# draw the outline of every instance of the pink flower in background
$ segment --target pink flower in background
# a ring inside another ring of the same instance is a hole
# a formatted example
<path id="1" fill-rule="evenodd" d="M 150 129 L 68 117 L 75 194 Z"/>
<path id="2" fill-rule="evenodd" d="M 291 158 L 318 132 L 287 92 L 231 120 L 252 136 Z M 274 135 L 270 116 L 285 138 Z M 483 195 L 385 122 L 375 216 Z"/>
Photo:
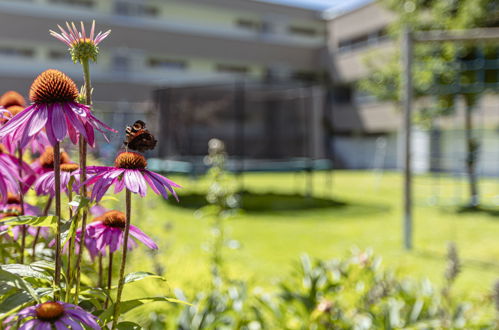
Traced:
<path id="1" fill-rule="evenodd" d="M 71 56 L 74 63 L 80 62 L 81 63 L 86 63 L 90 60 L 96 61 L 99 51 L 98 45 L 110 34 L 111 30 L 104 32 L 100 32 L 95 35 L 95 21 L 93 21 L 89 36 L 87 36 L 83 22 L 81 22 L 81 31 L 78 31 L 74 23 L 66 23 L 67 31 L 58 25 L 60 33 L 51 30 L 50 34 L 57 39 L 68 45 Z"/>
<path id="2" fill-rule="evenodd" d="M 50 145 L 47 135 L 45 131 L 41 131 L 32 138 L 25 147 L 25 149 L 29 150 L 33 153 L 42 153 L 46 147 Z M 12 136 L 6 136 L 2 141 L 6 148 L 11 154 L 15 154 L 17 147 L 17 143 L 13 140 Z"/>
<path id="3" fill-rule="evenodd" d="M 6 202 L 0 206 L 0 219 L 17 216 L 24 215 L 36 216 L 40 214 L 40 210 L 36 207 L 28 203 L 24 203 L 24 214 L 22 214 L 22 210 L 19 195 L 11 194 L 9 192 Z M 40 229 L 39 233 L 42 237 L 47 238 L 50 232 L 50 228 L 46 227 L 41 227 L 27 226 L 27 233 L 32 236 L 36 236 L 38 232 L 38 229 Z M 11 226 L 12 235 L 12 239 L 17 240 L 20 236 L 24 226 Z M 9 226 L 5 225 L 0 226 L 0 231 L 8 230 Z"/>
<path id="4" fill-rule="evenodd" d="M 19 176 L 19 171 L 11 156 L 3 153 L 0 144 L 0 202 L 6 202 L 8 195 L 9 191 L 19 191 L 19 180 L 22 180 Z"/>
<path id="5" fill-rule="evenodd" d="M 19 143 L 21 148 L 25 148 L 28 143 L 45 128 L 48 140 L 52 146 L 61 141 L 68 136 L 73 143 L 77 143 L 79 134 L 83 135 L 91 146 L 95 146 L 94 129 L 103 133 L 107 130 L 113 132 L 117 132 L 97 119 L 92 113 L 88 106 L 77 103 L 78 90 L 75 83 L 61 71 L 51 69 L 44 72 L 37 77 L 30 88 L 30 98 L 33 104 L 15 116 L 0 128 L 0 138 L 9 138 L 14 143 Z"/>
<path id="6" fill-rule="evenodd" d="M 174 189 L 180 187 L 178 184 L 156 173 L 146 170 L 147 162 L 145 158 L 140 154 L 133 152 L 122 152 L 115 158 L 115 167 L 93 166 L 88 167 L 87 172 L 90 178 L 85 182 L 88 184 L 94 184 L 91 199 L 98 201 L 103 197 L 111 185 L 115 185 L 115 193 L 122 191 L 125 187 L 132 192 L 144 197 L 146 194 L 148 185 L 157 194 L 161 195 L 165 198 L 168 198 L 168 191 L 178 200 L 177 196 Z"/>
<path id="7" fill-rule="evenodd" d="M 111 30 L 104 32 L 99 32 L 94 37 L 95 31 L 95 19 L 92 23 L 92 25 L 89 36 L 87 37 L 84 26 L 83 22 L 81 22 L 81 32 L 77 30 L 77 29 L 74 23 L 68 24 L 70 23 L 66 22 L 67 30 L 64 30 L 59 24 L 58 27 L 61 32 L 59 33 L 51 30 L 50 33 L 52 36 L 63 42 L 71 48 L 76 46 L 79 44 L 83 44 L 88 43 L 97 46 L 110 34 Z"/>
<path id="8" fill-rule="evenodd" d="M 15 91 L 9 91 L 0 96 L 0 121 L 3 125 L 26 108 L 26 103 L 25 99 L 22 95 Z M 28 149 L 35 153 L 41 153 L 49 143 L 48 139 L 45 132 L 41 131 L 28 145 Z M 18 147 L 16 143 L 14 143 L 10 137 L 2 139 L 2 143 L 9 152 L 9 153 L 14 154 Z"/>
<path id="9" fill-rule="evenodd" d="M 126 218 L 124 213 L 116 210 L 111 210 L 99 217 L 96 217 L 87 227 L 87 232 L 85 244 L 92 258 L 96 257 L 98 254 L 105 255 L 108 249 L 112 254 L 122 246 L 124 239 L 124 231 L 126 223 Z M 128 249 L 134 249 L 137 245 L 133 237 L 151 249 L 158 249 L 157 244 L 148 236 L 135 226 L 130 225 L 130 236 L 128 243 Z"/>
<path id="10" fill-rule="evenodd" d="M 77 172 L 79 165 L 72 163 L 62 163 L 61 166 L 60 179 L 61 191 L 68 193 L 69 184 L 72 178 L 73 179 L 72 186 L 72 191 L 77 193 L 79 186 L 80 180 L 80 176 Z M 47 172 L 43 174 L 39 177 L 34 184 L 34 188 L 37 195 L 49 195 L 53 197 L 55 196 L 55 173 L 53 170 Z"/>

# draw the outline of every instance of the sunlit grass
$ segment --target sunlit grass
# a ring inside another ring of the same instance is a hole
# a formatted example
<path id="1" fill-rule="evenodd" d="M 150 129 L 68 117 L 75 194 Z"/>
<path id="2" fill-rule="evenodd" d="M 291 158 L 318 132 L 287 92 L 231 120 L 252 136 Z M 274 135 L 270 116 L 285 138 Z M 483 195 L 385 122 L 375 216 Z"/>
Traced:
<path id="1" fill-rule="evenodd" d="M 333 199 L 347 203 L 346 207 L 250 213 L 240 215 L 228 223 L 228 235 L 240 243 L 241 249 L 226 251 L 226 264 L 228 272 L 235 278 L 245 279 L 268 290 L 272 290 L 274 284 L 291 271 L 294 263 L 303 252 L 318 258 L 332 258 L 346 255 L 351 248 L 373 248 L 376 254 L 383 257 L 384 265 L 403 275 L 419 278 L 428 277 L 438 285 L 443 281 L 447 242 L 455 240 L 464 264 L 463 271 L 456 283 L 456 290 L 472 297 L 483 296 L 492 288 L 493 283 L 499 276 L 499 218 L 492 213 L 481 212 L 471 213 L 456 213 L 457 205 L 465 200 L 465 183 L 443 178 L 438 181 L 427 176 L 417 178 L 414 187 L 416 198 L 414 233 L 414 251 L 408 252 L 402 248 L 401 177 L 396 173 L 386 173 L 381 177 L 370 172 L 336 171 L 329 187 L 327 173 L 316 173 L 314 180 L 315 191 L 314 196 Z M 209 281 L 208 257 L 202 245 L 208 238 L 209 230 L 208 221 L 193 216 L 193 210 L 170 205 L 156 197 L 148 197 L 144 201 L 135 200 L 137 212 L 136 221 L 146 232 L 156 239 L 160 248 L 156 260 L 165 270 L 166 284 L 151 282 L 137 284 L 127 290 L 126 295 L 133 296 L 144 290 L 151 295 L 166 294 L 173 295 L 173 288 L 180 288 L 189 294 L 203 288 Z M 270 173 L 245 175 L 244 188 L 254 192 L 303 193 L 305 182 L 304 175 Z M 144 247 L 132 254 L 129 270 L 152 269 L 154 263 L 145 251 Z M 491 208 L 499 190 L 499 186 L 494 179 L 483 181 L 482 190 L 486 202 Z M 181 193 L 204 190 L 207 182 L 191 180 L 185 177 L 176 177 L 177 181 L 185 187 Z M 432 206 L 437 197 L 443 206 Z"/>

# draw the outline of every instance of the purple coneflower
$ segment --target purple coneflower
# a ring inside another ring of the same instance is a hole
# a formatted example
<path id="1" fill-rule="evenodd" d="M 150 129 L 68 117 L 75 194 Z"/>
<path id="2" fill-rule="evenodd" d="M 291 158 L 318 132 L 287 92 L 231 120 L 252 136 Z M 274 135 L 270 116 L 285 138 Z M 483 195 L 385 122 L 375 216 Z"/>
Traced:
<path id="1" fill-rule="evenodd" d="M 115 158 L 115 167 L 91 166 L 86 169 L 90 177 L 85 184 L 94 184 L 91 199 L 98 201 L 102 198 L 111 185 L 115 184 L 115 193 L 121 192 L 125 187 L 132 192 L 144 197 L 147 191 L 148 184 L 154 192 L 161 195 L 165 198 L 169 198 L 167 190 L 178 199 L 173 187 L 181 187 L 174 182 L 152 171 L 146 170 L 147 162 L 143 155 L 133 152 L 122 152 Z"/>
<path id="2" fill-rule="evenodd" d="M 20 179 L 18 169 L 13 157 L 7 154 L 0 143 L 0 201 L 6 203 L 9 191 L 19 191 L 19 185 L 18 183 Z"/>
<path id="3" fill-rule="evenodd" d="M 124 231 L 126 223 L 126 217 L 124 213 L 116 210 L 110 210 L 99 216 L 95 217 L 91 223 L 86 226 L 85 245 L 92 259 L 100 255 L 105 256 L 108 248 L 110 253 L 114 253 L 122 246 L 124 237 Z M 135 226 L 130 225 L 130 234 L 135 238 L 151 249 L 158 249 L 157 244 L 147 235 Z M 82 229 L 78 227 L 75 237 L 75 252 L 79 253 L 79 244 Z M 132 250 L 138 246 L 136 240 L 128 239 L 128 250 Z M 55 243 L 55 239 L 48 244 L 52 247 Z M 64 251 L 67 252 L 68 246 L 67 243 L 64 247 Z"/>
<path id="4" fill-rule="evenodd" d="M 72 58 L 75 63 L 90 59 L 96 61 L 98 50 L 98 45 L 110 34 L 111 30 L 104 32 L 99 32 L 94 37 L 95 29 L 95 22 L 93 20 L 90 34 L 87 38 L 83 22 L 81 22 L 81 31 L 78 31 L 74 23 L 70 24 L 66 21 L 67 31 L 65 30 L 59 25 L 58 26 L 61 32 L 59 33 L 51 30 L 49 34 L 68 45 Z"/>
<path id="5" fill-rule="evenodd" d="M 34 216 L 40 214 L 40 210 L 36 207 L 28 203 L 24 203 L 23 207 L 25 208 L 21 208 L 21 201 L 19 195 L 9 193 L 6 203 L 0 206 L 0 219 L 17 216 L 26 215 Z M 40 227 L 26 226 L 26 232 L 30 235 L 34 237 L 40 235 L 45 238 L 47 238 L 49 234 L 50 230 L 48 227 Z M 22 233 L 23 229 L 23 226 L 14 226 L 11 228 L 12 234 L 12 239 L 17 240 Z M 3 230 L 0 231 L 7 230 L 9 226 L 1 226 Z M 24 214 L 22 214 L 23 209 L 24 209 Z"/>
<path id="6" fill-rule="evenodd" d="M 18 173 L 18 159 L 14 156 L 9 153 L 6 147 L 2 144 L 0 144 L 0 171 L 1 171 L 9 175 L 17 175 L 14 173 Z M 27 163 L 23 162 L 22 168 L 23 172 L 32 172 L 31 168 Z M 20 179 L 18 175 L 14 178 L 17 180 Z M 16 189 L 18 189 L 18 186 L 16 182 Z"/>
<path id="7" fill-rule="evenodd" d="M 50 172 L 54 170 L 54 151 L 53 147 L 46 147 L 44 151 L 31 165 L 32 170 L 38 175 L 41 175 Z M 61 165 L 64 164 L 71 164 L 72 162 L 69 156 L 65 151 L 60 151 L 60 161 Z"/>
<path id="8" fill-rule="evenodd" d="M 116 210 L 111 210 L 99 217 L 94 218 L 94 221 L 87 226 L 87 235 L 85 240 L 85 244 L 92 257 L 96 257 L 99 253 L 105 256 L 107 247 L 112 254 L 122 246 L 124 238 L 124 231 L 126 223 L 126 217 L 124 213 Z M 130 228 L 130 235 L 151 249 L 158 249 L 157 244 L 147 235 L 135 226 L 131 225 Z M 132 249 L 138 246 L 134 240 L 130 239 L 128 241 L 128 249 Z"/>
<path id="9" fill-rule="evenodd" d="M 92 329 L 101 329 L 95 316 L 78 306 L 58 301 L 50 301 L 25 308 L 16 314 L 6 319 L 5 324 L 7 329 L 17 328 L 17 324 L 19 324 L 19 330 L 27 330 L 34 329 L 41 330 L 62 329 L 83 329 L 83 327 L 88 327 Z"/>
<path id="10" fill-rule="evenodd" d="M 72 191 L 77 193 L 80 179 L 80 175 L 76 172 L 80 166 L 74 163 L 64 163 L 60 165 L 61 172 L 60 173 L 60 181 L 61 191 L 68 193 L 69 184 L 72 178 L 73 179 L 72 186 Z M 39 177 L 34 184 L 34 187 L 37 195 L 49 195 L 54 198 L 55 194 L 55 173 L 53 170 L 47 172 L 43 174 Z"/>
<path id="11" fill-rule="evenodd" d="M 91 146 L 95 145 L 94 129 L 104 133 L 104 129 L 113 132 L 117 132 L 97 119 L 92 113 L 89 107 L 76 102 L 78 95 L 78 90 L 75 83 L 63 73 L 57 70 L 50 69 L 43 72 L 34 81 L 30 89 L 30 98 L 33 104 L 8 121 L 5 125 L 0 128 L 0 138 L 9 137 L 23 148 L 41 131 L 45 128 L 49 142 L 53 145 L 61 141 L 68 135 L 73 144 L 77 143 L 79 134 L 83 135 Z"/>

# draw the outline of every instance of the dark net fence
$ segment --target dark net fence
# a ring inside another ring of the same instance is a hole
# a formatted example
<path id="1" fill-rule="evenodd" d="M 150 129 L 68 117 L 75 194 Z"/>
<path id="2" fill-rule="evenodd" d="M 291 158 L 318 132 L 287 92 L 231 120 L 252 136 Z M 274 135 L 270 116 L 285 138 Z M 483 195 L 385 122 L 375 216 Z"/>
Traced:
<path id="1" fill-rule="evenodd" d="M 287 160 L 299 158 L 310 158 L 317 159 L 327 157 L 322 125 L 323 115 L 323 91 L 318 87 L 311 87 L 291 85 L 280 85 L 240 82 L 229 84 L 214 84 L 205 86 L 171 87 L 160 89 L 155 92 L 156 105 L 158 112 L 158 141 L 160 141 L 156 156 L 163 159 L 194 159 L 206 155 L 208 141 L 213 137 L 224 141 L 229 155 L 241 159 L 264 160 Z"/>

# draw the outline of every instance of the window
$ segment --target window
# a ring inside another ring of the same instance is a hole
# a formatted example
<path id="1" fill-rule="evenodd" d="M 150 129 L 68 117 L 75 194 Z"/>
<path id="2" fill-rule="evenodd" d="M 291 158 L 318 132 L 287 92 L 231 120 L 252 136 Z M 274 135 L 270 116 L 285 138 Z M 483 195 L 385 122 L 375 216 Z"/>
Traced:
<path id="1" fill-rule="evenodd" d="M 339 52 L 345 52 L 357 49 L 366 47 L 370 45 L 374 45 L 380 43 L 388 38 L 387 30 L 384 28 L 382 28 L 369 33 L 357 36 L 352 38 L 340 40 L 338 46 Z"/>
<path id="2" fill-rule="evenodd" d="M 318 32 L 315 28 L 299 26 L 290 26 L 288 29 L 289 33 L 296 35 L 308 37 L 313 37 L 317 35 L 319 33 Z"/>
<path id="3" fill-rule="evenodd" d="M 159 15 L 159 8 L 149 5 L 138 3 L 127 2 L 123 1 L 115 2 L 115 13 L 119 15 L 130 16 L 138 16 L 155 17 Z"/>
<path id="4" fill-rule="evenodd" d="M 247 19 L 239 18 L 241 19 L 237 19 L 235 23 L 238 28 L 245 29 L 254 31 L 258 31 L 261 29 L 262 25 L 259 21 L 251 20 L 252 19 Z"/>
<path id="5" fill-rule="evenodd" d="M 352 98 L 353 94 L 352 87 L 347 85 L 341 85 L 337 86 L 332 87 L 332 98 L 335 103 L 340 104 L 344 104 L 352 102 Z"/>
<path id="6" fill-rule="evenodd" d="M 173 59 L 149 58 L 148 65 L 151 67 L 158 68 L 162 68 L 176 70 L 183 70 L 187 69 L 188 64 L 185 60 Z"/>
<path id="7" fill-rule="evenodd" d="M 130 59 L 125 55 L 115 55 L 113 58 L 113 64 L 112 62 L 113 68 L 114 70 L 120 72 L 126 72 L 130 70 Z"/>
<path id="8" fill-rule="evenodd" d="M 70 56 L 68 52 L 67 51 L 57 50 L 50 50 L 48 54 L 50 60 L 70 60 Z"/>
<path id="9" fill-rule="evenodd" d="M 94 6 L 94 1 L 92 0 L 48 0 L 52 3 L 59 4 L 64 4 L 73 6 L 77 6 L 90 8 Z"/>
<path id="10" fill-rule="evenodd" d="M 19 57 L 29 58 L 34 57 L 35 53 L 33 49 L 29 48 L 14 47 L 8 46 L 0 46 L 0 56 Z"/>
<path id="11" fill-rule="evenodd" d="M 317 72 L 311 71 L 300 70 L 293 72 L 292 77 L 293 79 L 306 82 L 318 82 L 320 77 L 320 76 Z"/>
<path id="12" fill-rule="evenodd" d="M 249 68 L 245 66 L 228 64 L 217 64 L 216 67 L 216 71 L 220 72 L 229 73 L 234 73 L 245 74 L 249 72 Z"/>

